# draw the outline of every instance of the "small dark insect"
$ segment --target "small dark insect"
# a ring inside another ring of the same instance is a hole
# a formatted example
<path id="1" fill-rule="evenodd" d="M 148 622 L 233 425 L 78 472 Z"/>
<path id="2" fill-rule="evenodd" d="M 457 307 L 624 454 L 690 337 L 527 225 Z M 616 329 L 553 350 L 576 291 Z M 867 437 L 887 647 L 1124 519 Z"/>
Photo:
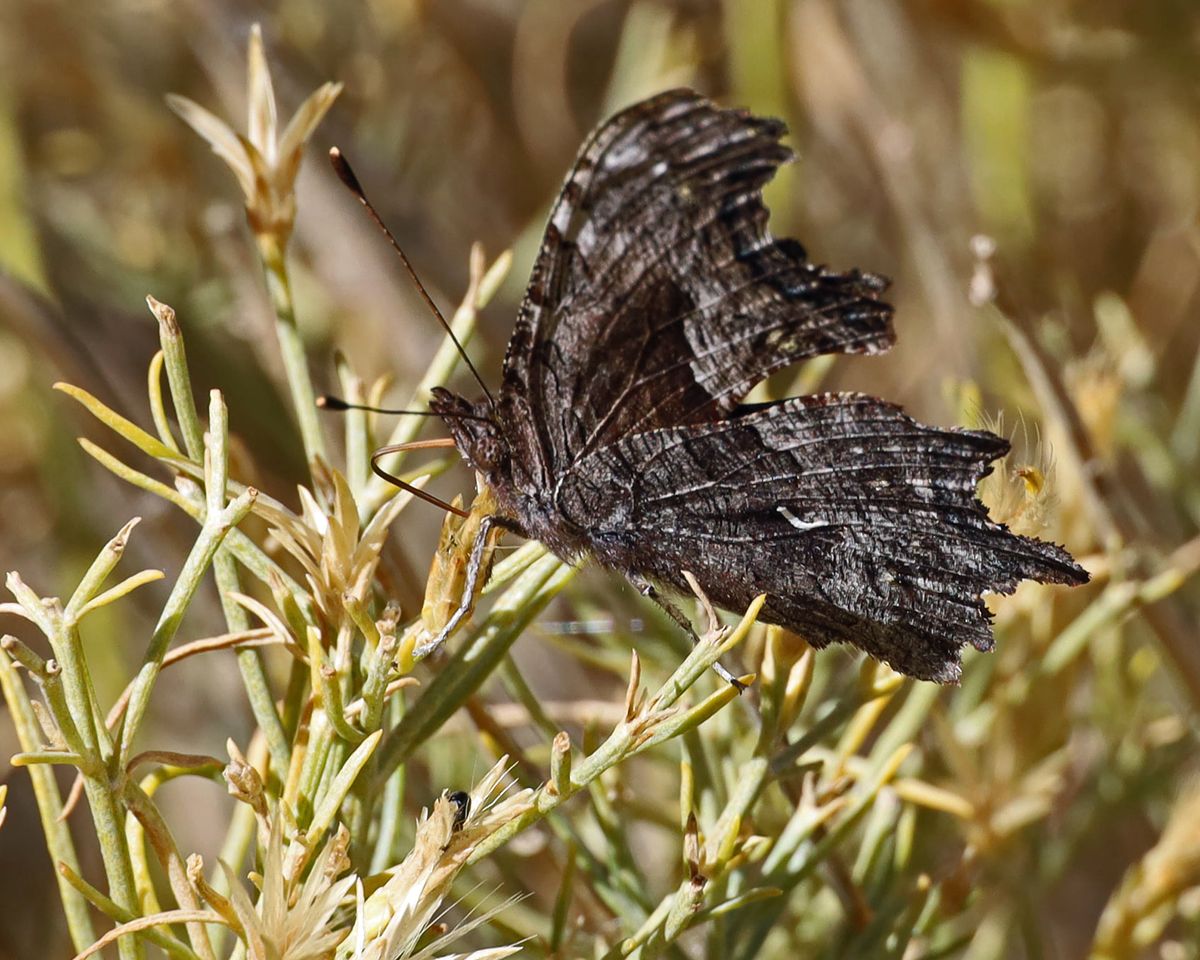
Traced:
<path id="1" fill-rule="evenodd" d="M 446 794 L 447 798 L 455 808 L 454 816 L 452 824 L 452 832 L 457 832 L 461 830 L 470 814 L 471 808 L 471 799 L 469 794 L 464 791 L 458 790 Z"/>
<path id="2" fill-rule="evenodd" d="M 759 619 L 791 629 L 817 647 L 846 642 L 914 677 L 942 682 L 957 681 L 963 644 L 987 651 L 994 643 L 984 592 L 1011 593 L 1022 579 L 1068 584 L 1086 583 L 1089 575 L 1059 546 L 1015 534 L 991 520 L 975 495 L 977 483 L 1010 445 L 989 432 L 943 429 L 917 423 L 894 405 L 864 394 L 823 394 L 748 405 L 741 402 L 753 386 L 781 367 L 826 353 L 882 353 L 893 344 L 892 307 L 880 299 L 888 281 L 869 272 L 838 273 L 810 262 L 799 242 L 771 237 L 760 189 L 790 155 L 781 121 L 719 108 L 690 90 L 674 90 L 637 104 L 602 124 L 585 144 L 552 212 L 505 358 L 500 392 L 475 401 L 435 388 L 430 408 L 444 419 L 461 454 L 493 490 L 498 510 L 482 524 L 466 586 L 473 593 L 487 530 L 493 525 L 540 541 L 565 560 L 589 559 L 621 573 L 686 626 L 687 620 L 656 594 L 656 583 L 686 592 L 685 570 L 719 606 L 742 611 L 759 592 L 769 594 Z M 445 637 L 470 608 L 469 595 L 458 614 L 431 646 Z"/>

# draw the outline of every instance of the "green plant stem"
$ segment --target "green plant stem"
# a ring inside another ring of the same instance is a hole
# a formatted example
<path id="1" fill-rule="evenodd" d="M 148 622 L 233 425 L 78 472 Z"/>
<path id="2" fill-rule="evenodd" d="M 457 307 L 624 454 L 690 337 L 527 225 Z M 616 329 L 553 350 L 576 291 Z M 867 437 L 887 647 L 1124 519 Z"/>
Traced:
<path id="1" fill-rule="evenodd" d="M 325 711 L 314 709 L 308 722 L 307 743 L 293 803 L 298 822 L 305 825 L 310 821 L 325 773 L 336 736 Z"/>
<path id="2" fill-rule="evenodd" d="M 186 910 L 201 911 L 204 906 L 197 895 L 187 875 L 186 865 L 166 824 L 153 801 L 132 781 L 126 778 L 122 795 L 129 810 L 138 819 L 168 878 L 171 888 L 180 907 Z M 193 949 L 205 960 L 217 960 L 205 926 L 199 922 L 188 922 L 186 926 Z"/>
<path id="3" fill-rule="evenodd" d="M 708 841 L 708 863 L 720 863 L 724 850 L 735 837 L 748 816 L 767 780 L 770 768 L 769 761 L 765 756 L 754 756 L 739 765 L 739 776 L 724 810 L 714 826 L 707 831 Z"/>
<path id="4" fill-rule="evenodd" d="M 339 809 L 349 794 L 357 778 L 370 759 L 383 735 L 382 731 L 376 731 L 362 741 L 342 765 L 330 782 L 330 786 L 319 799 L 315 806 L 313 818 L 307 828 L 306 836 L 311 848 L 315 849 L 319 844 L 322 837 L 332 824 Z"/>
<path id="5" fill-rule="evenodd" d="M 127 523 L 104 547 L 90 566 L 66 605 L 65 612 L 70 619 L 77 618 L 86 604 L 96 596 L 124 553 L 130 533 L 141 518 L 135 518 Z"/>
<path id="6" fill-rule="evenodd" d="M 721 657 L 742 641 L 753 627 L 766 595 L 755 598 L 738 625 L 719 642 L 701 641 L 640 710 L 633 711 L 598 748 L 572 769 L 569 779 L 571 789 L 568 793 L 559 786 L 539 790 L 530 809 L 516 817 L 477 845 L 467 863 L 478 862 L 517 834 L 544 817 L 575 793 L 585 788 L 613 766 L 671 737 L 683 735 L 737 697 L 737 690 L 727 685 L 687 711 L 675 711 L 672 706 Z"/>
<path id="7" fill-rule="evenodd" d="M 10 759 L 10 764 L 15 767 L 29 767 L 37 765 L 70 765 L 78 768 L 83 766 L 83 759 L 77 752 L 58 750 L 41 750 L 32 752 L 21 752 L 13 755 Z"/>
<path id="8" fill-rule="evenodd" d="M 380 728 L 386 704 L 385 698 L 389 670 L 394 660 L 399 643 L 397 632 L 394 628 L 390 633 L 383 636 L 373 650 L 369 650 L 366 673 L 362 683 L 362 698 L 364 706 L 359 724 L 366 733 Z"/>
<path id="9" fill-rule="evenodd" d="M 345 476 L 359 509 L 360 522 L 365 522 L 369 517 L 364 508 L 367 485 L 372 475 L 369 464 L 371 451 L 367 412 L 353 408 L 343 412 L 345 444 Z M 355 405 L 365 403 L 362 381 L 351 369 L 345 357 L 339 353 L 335 358 L 337 375 L 344 398 Z"/>
<path id="10" fill-rule="evenodd" d="M 92 706 L 81 672 L 82 658 L 77 644 L 70 643 L 67 636 L 74 631 L 68 625 L 67 617 L 56 599 L 44 601 L 14 572 L 5 579 L 7 585 L 25 611 L 43 632 L 55 654 L 55 662 L 41 661 L 37 677 L 47 705 L 68 748 L 79 756 L 81 768 L 94 777 L 100 773 L 102 765 L 97 753 Z M 19 653 L 14 643 L 12 653 Z"/>
<path id="11" fill-rule="evenodd" d="M 376 783 L 377 789 L 388 776 L 445 723 L 483 683 L 529 623 L 574 576 L 577 570 L 548 554 L 529 567 L 496 602 L 482 626 L 454 655 L 412 707 L 381 751 Z"/>
<path id="12" fill-rule="evenodd" d="M 154 876 L 150 861 L 144 826 L 136 816 L 127 816 L 125 823 L 125 836 L 126 846 L 129 851 L 139 895 L 139 909 L 143 915 L 157 912 L 162 909 L 154 883 Z"/>
<path id="13" fill-rule="evenodd" d="M 137 920 L 138 916 L 122 908 L 112 900 L 83 879 L 78 872 L 60 861 L 57 869 L 61 880 L 67 883 L 98 910 L 119 924 L 129 923 Z M 170 956 L 185 960 L 201 960 L 198 954 L 185 944 L 171 936 L 168 930 L 161 927 L 147 927 L 138 934 L 167 952 Z"/>
<path id="14" fill-rule="evenodd" d="M 290 746 L 271 693 L 261 652 L 255 649 L 246 648 L 237 651 L 236 658 L 250 706 L 256 721 L 265 738 L 273 769 L 283 775 L 290 762 Z M 215 575 L 222 607 L 230 632 L 237 633 L 250 629 L 250 622 L 245 610 L 230 598 L 231 594 L 241 591 L 234 558 L 224 545 L 218 550 L 213 562 Z"/>
<path id="15" fill-rule="evenodd" d="M 129 702 L 121 732 L 121 744 L 118 756 L 122 768 L 132 754 L 133 741 L 148 705 L 151 692 L 167 650 L 177 631 L 183 616 L 226 533 L 246 516 L 253 502 L 253 491 L 247 491 L 222 510 L 209 513 L 202 526 L 201 531 L 166 602 L 130 694 Z"/>
<path id="16" fill-rule="evenodd" d="M 398 833 L 406 783 L 405 776 L 406 768 L 402 763 L 386 778 L 380 802 L 377 806 L 379 813 L 378 827 L 370 862 L 370 873 L 377 874 L 394 863 L 394 850 Z M 386 706 L 386 723 L 390 729 L 400 723 L 404 713 L 403 694 L 401 690 Z"/>
<path id="17" fill-rule="evenodd" d="M 197 463 L 203 462 L 204 450 L 203 431 L 196 407 L 183 337 L 173 309 L 152 299 L 148 299 L 152 311 L 159 320 L 162 364 L 166 370 L 172 400 L 188 456 Z M 290 748 L 272 699 L 260 651 L 245 648 L 237 652 L 237 661 L 253 714 L 266 739 L 275 770 L 286 771 L 290 756 Z M 230 599 L 230 594 L 240 590 L 236 564 L 227 544 L 222 544 L 213 562 L 222 607 L 230 633 L 249 629 L 249 619 L 244 609 Z M 223 422 L 212 426 L 222 432 L 227 428 Z M 166 424 L 157 424 L 161 435 Z M 151 390 L 152 409 L 157 407 Z"/>
<path id="18" fill-rule="evenodd" d="M 28 768 L 48 852 L 53 863 L 65 865 L 77 874 L 80 870 L 79 861 L 67 822 L 61 818 L 63 804 L 53 770 L 38 764 Z M 0 685 L 9 708 L 9 714 L 22 749 L 30 753 L 41 747 L 41 732 L 30 700 L 13 662 L 5 651 L 0 650 Z M 76 951 L 81 951 L 93 943 L 96 938 L 86 900 L 60 872 L 57 878 L 59 893 L 72 943 Z"/>
<path id="19" fill-rule="evenodd" d="M 106 778 L 100 779 L 84 775 L 84 785 L 109 883 L 110 895 L 119 906 L 132 912 L 141 910 L 132 862 L 126 842 L 124 830 L 125 809 Z M 122 957 L 140 957 L 144 954 L 138 938 L 125 938 L 119 947 Z"/>
<path id="20" fill-rule="evenodd" d="M 164 363 L 164 353 L 161 349 L 153 357 L 148 369 L 148 391 L 151 416 L 160 440 L 177 453 L 181 452 L 168 417 L 162 389 L 161 375 Z"/>
<path id="21" fill-rule="evenodd" d="M 330 668 L 321 668 L 316 671 L 319 687 L 321 703 L 331 726 L 340 739 L 355 746 L 363 740 L 363 733 L 355 728 L 345 717 L 343 692 L 338 673 Z"/>
<path id="22" fill-rule="evenodd" d="M 256 238 L 269 296 L 276 319 L 276 331 L 290 393 L 310 469 L 317 460 L 326 460 L 326 449 L 318 418 L 318 410 L 303 343 L 298 330 L 284 249 L 273 234 L 261 234 Z"/>
<path id="23" fill-rule="evenodd" d="M 173 309 L 148 297 L 151 309 L 159 321 L 160 343 L 172 399 L 187 455 L 196 462 L 202 462 L 204 450 L 203 430 L 195 404 L 182 334 Z"/>
<path id="24" fill-rule="evenodd" d="M 123 833 L 124 811 L 110 787 L 110 772 L 96 751 L 96 712 L 85 680 L 82 652 L 74 628 L 57 602 L 45 603 L 14 573 L 7 578 L 8 585 L 21 604 L 64 660 L 52 676 L 48 671 L 42 685 L 60 731 L 76 753 L 112 897 L 123 908 L 133 910 L 138 904 L 132 864 Z M 87 592 L 97 590 L 102 580 L 95 572 L 105 566 L 107 560 L 93 564 L 83 586 L 72 599 L 81 605 Z M 119 946 L 122 958 L 140 958 L 143 954 L 140 940 L 126 937 Z M 81 716 L 90 735 L 85 742 L 75 719 Z M 34 736 L 31 754 L 40 754 L 40 736 Z"/>
<path id="25" fill-rule="evenodd" d="M 81 739 L 84 750 L 91 755 L 97 765 L 101 767 L 111 758 L 113 745 L 107 728 L 100 717 L 95 693 L 78 629 L 74 624 L 63 624 L 62 638 L 58 646 L 68 704 L 74 717 L 76 730 Z"/>

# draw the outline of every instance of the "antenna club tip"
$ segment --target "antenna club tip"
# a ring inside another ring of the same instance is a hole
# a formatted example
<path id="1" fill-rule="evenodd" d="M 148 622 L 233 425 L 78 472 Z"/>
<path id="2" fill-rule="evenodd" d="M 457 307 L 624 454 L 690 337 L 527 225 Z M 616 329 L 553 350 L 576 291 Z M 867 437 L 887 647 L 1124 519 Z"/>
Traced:
<path id="1" fill-rule="evenodd" d="M 321 409 L 340 411 L 349 409 L 349 405 L 344 401 L 337 397 L 330 395 L 319 395 L 315 401 L 315 405 Z"/>
<path id="2" fill-rule="evenodd" d="M 364 191 L 356 175 L 340 149 L 335 146 L 329 150 L 329 159 L 336 174 L 345 186 L 361 198 L 364 196 Z"/>

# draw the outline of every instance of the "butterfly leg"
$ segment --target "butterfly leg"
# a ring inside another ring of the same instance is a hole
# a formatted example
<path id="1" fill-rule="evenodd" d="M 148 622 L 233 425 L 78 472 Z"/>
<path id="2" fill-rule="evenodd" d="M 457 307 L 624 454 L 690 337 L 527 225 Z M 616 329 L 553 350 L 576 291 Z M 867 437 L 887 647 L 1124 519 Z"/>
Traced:
<path id="1" fill-rule="evenodd" d="M 416 646 L 413 652 L 414 659 L 420 660 L 437 650 L 457 628 L 462 621 L 473 611 L 480 583 L 487 571 L 483 570 L 484 562 L 488 540 L 494 528 L 510 529 L 511 525 L 505 522 L 503 518 L 492 515 L 482 517 L 471 551 L 468 561 L 463 592 L 459 606 L 436 635 Z"/>
<path id="2" fill-rule="evenodd" d="M 651 583 L 642 577 L 630 577 L 630 581 L 640 593 L 653 601 L 688 635 L 694 645 L 701 643 L 702 639 L 696 632 L 691 622 L 684 613 Z M 747 688 L 734 675 L 719 662 L 714 662 L 712 668 L 718 675 L 737 689 L 739 693 Z M 698 594 L 706 607 L 711 612 L 711 608 L 703 594 Z"/>

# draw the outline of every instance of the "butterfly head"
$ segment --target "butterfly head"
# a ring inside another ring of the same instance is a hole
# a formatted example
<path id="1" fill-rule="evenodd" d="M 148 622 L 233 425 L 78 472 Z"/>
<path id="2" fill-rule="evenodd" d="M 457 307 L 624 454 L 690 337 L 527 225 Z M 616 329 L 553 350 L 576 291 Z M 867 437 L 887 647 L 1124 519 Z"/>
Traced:
<path id="1" fill-rule="evenodd" d="M 441 387 L 433 388 L 430 409 L 444 420 L 460 453 L 473 469 L 484 475 L 493 485 L 508 474 L 510 457 L 508 444 L 498 423 L 493 419 L 491 404 L 486 400 L 472 402 Z"/>

